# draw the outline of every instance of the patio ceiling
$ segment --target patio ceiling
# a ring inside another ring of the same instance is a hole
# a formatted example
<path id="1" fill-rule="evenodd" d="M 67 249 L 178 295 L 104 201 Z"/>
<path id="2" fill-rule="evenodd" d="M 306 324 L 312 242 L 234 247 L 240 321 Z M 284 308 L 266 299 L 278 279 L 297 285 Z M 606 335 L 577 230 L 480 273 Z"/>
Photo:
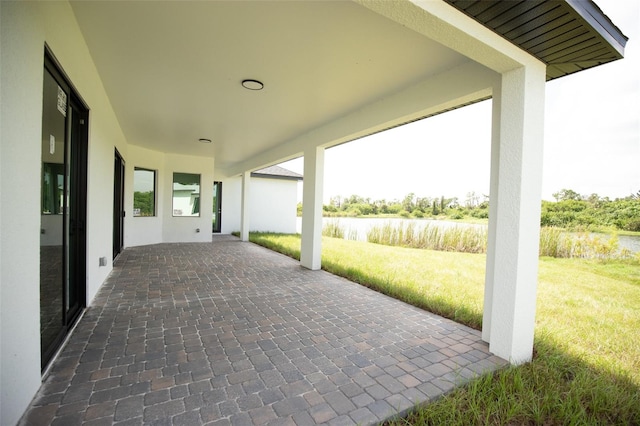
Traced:
<path id="1" fill-rule="evenodd" d="M 237 172 L 266 166 L 296 153 L 291 148 L 313 131 L 349 117 L 349 121 L 382 120 L 366 108 L 401 92 L 412 97 L 431 97 L 432 89 L 447 84 L 447 90 L 469 83 L 465 97 L 429 113 L 436 113 L 488 98 L 487 68 L 411 29 L 415 20 L 425 19 L 419 13 L 401 24 L 374 11 L 377 6 L 360 0 L 363 4 L 347 1 L 302 1 L 298 2 L 240 1 L 168 2 L 71 1 L 71 5 L 128 143 L 164 152 L 215 157 L 217 170 Z M 626 39 L 593 2 L 549 1 L 504 2 L 447 0 L 450 4 L 546 63 L 548 80 L 622 57 Z M 242 79 L 257 79 L 265 84 L 263 91 L 252 91 L 241 87 Z M 456 77 L 439 78 L 455 69 L 459 71 Z M 411 105 L 413 115 L 405 120 L 421 118 L 414 113 L 419 106 Z M 431 80 L 419 93 L 412 89 Z M 198 142 L 199 138 L 212 139 L 212 145 Z M 396 102 L 404 105 L 405 97 Z M 322 142 L 339 143 L 346 140 Z"/>
<path id="2" fill-rule="evenodd" d="M 467 58 L 355 3 L 347 2 L 79 2 L 71 4 L 128 143 L 162 151 L 203 156 L 216 156 L 216 167 L 225 168 L 270 149 L 361 107 L 432 76 L 468 62 Z M 262 91 L 250 91 L 241 86 L 242 79 L 258 79 L 266 85 Z M 210 138 L 213 144 L 199 144 L 198 138 Z"/>

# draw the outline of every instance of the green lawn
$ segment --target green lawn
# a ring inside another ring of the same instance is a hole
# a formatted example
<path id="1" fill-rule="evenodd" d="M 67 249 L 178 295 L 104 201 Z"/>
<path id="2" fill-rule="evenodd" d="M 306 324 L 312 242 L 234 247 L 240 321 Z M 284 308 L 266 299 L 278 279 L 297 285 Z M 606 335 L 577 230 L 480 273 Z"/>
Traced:
<path id="1" fill-rule="evenodd" d="M 534 361 L 517 367 L 510 367 L 495 374 L 480 378 L 425 407 L 421 407 L 410 418 L 397 420 L 394 424 L 536 424 L 553 425 L 576 424 L 640 424 L 640 264 L 616 262 L 603 263 L 585 260 L 541 258 L 540 264 Z M 332 238 L 323 238 L 323 268 L 331 272 L 477 329 L 481 328 L 485 261 L 485 255 L 400 248 Z M 252 234 L 250 240 L 299 259 L 300 237 L 294 235 Z"/>

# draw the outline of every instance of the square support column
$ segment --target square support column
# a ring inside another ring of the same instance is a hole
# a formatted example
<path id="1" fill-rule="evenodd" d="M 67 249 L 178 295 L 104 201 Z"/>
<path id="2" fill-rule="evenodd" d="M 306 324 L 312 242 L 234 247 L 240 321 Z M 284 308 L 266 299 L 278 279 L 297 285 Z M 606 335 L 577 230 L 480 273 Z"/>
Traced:
<path id="1" fill-rule="evenodd" d="M 249 204 L 250 184 L 250 180 L 251 172 L 246 171 L 242 174 L 241 209 L 241 230 L 240 234 L 242 241 L 249 241 Z"/>
<path id="2" fill-rule="evenodd" d="M 319 270 L 321 266 L 322 211 L 324 167 L 324 157 L 325 149 L 320 147 L 313 147 L 304 152 L 303 208 L 302 221 L 301 254 L 300 262 L 303 267 L 313 270 Z"/>
<path id="3" fill-rule="evenodd" d="M 491 170 L 490 214 L 482 339 L 489 342 L 491 352 L 516 364 L 531 360 L 533 350 L 538 272 L 544 124 L 545 66 L 541 64 L 526 66 L 503 74 L 500 82 L 494 93 Z"/>
<path id="4" fill-rule="evenodd" d="M 496 84 L 493 89 L 492 98 L 492 126 L 490 180 L 490 198 L 487 245 L 487 255 L 485 275 L 484 303 L 482 329 L 482 340 L 488 343 L 490 342 L 494 274 L 497 215 L 492 212 L 497 208 L 499 193 L 498 188 L 500 152 L 500 128 L 501 96 L 501 84 Z"/>

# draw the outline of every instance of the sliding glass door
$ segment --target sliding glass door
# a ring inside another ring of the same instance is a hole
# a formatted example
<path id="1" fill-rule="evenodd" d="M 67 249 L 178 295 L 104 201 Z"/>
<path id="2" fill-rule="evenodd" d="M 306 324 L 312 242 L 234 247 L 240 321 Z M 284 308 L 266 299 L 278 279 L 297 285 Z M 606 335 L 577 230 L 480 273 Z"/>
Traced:
<path id="1" fill-rule="evenodd" d="M 40 296 L 41 344 L 41 361 L 43 370 L 59 347 L 73 323 L 80 314 L 85 305 L 86 238 L 85 233 L 86 211 L 86 183 L 88 124 L 88 111 L 66 81 L 51 57 L 46 55 L 45 62 L 43 89 L 41 190 Z"/>
<path id="2" fill-rule="evenodd" d="M 215 181 L 213 188 L 213 209 L 212 232 L 215 233 L 221 233 L 221 215 L 222 193 L 222 182 Z"/>

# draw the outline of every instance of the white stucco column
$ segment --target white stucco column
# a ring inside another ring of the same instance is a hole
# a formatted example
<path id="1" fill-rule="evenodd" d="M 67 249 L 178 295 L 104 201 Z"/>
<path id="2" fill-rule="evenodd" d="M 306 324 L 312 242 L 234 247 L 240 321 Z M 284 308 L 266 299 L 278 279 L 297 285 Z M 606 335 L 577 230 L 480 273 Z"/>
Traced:
<path id="1" fill-rule="evenodd" d="M 250 185 L 250 181 L 251 171 L 246 171 L 242 173 L 242 184 L 241 207 L 241 230 L 240 234 L 242 241 L 249 241 L 249 201 Z"/>
<path id="2" fill-rule="evenodd" d="M 323 188 L 324 166 L 324 157 L 325 149 L 321 147 L 308 148 L 304 153 L 303 207 L 302 224 L 301 253 L 300 263 L 304 267 L 313 270 L 317 270 L 321 268 L 322 211 Z"/>
<path id="3" fill-rule="evenodd" d="M 543 64 L 534 64 L 504 73 L 494 95 L 492 143 L 490 213 L 483 327 L 483 339 L 489 342 L 491 352 L 516 364 L 529 361 L 532 356 L 535 320 L 542 176 L 544 108 L 545 68 Z"/>
<path id="4" fill-rule="evenodd" d="M 501 101 L 501 83 L 494 85 L 492 96 L 492 124 L 490 178 L 490 198 L 486 264 L 485 279 L 484 302 L 482 334 L 483 341 L 490 342 L 492 304 L 493 300 L 493 290 L 494 274 L 497 215 L 492 212 L 497 208 L 499 195 L 498 186 L 498 178 L 500 154 L 500 123 Z"/>

